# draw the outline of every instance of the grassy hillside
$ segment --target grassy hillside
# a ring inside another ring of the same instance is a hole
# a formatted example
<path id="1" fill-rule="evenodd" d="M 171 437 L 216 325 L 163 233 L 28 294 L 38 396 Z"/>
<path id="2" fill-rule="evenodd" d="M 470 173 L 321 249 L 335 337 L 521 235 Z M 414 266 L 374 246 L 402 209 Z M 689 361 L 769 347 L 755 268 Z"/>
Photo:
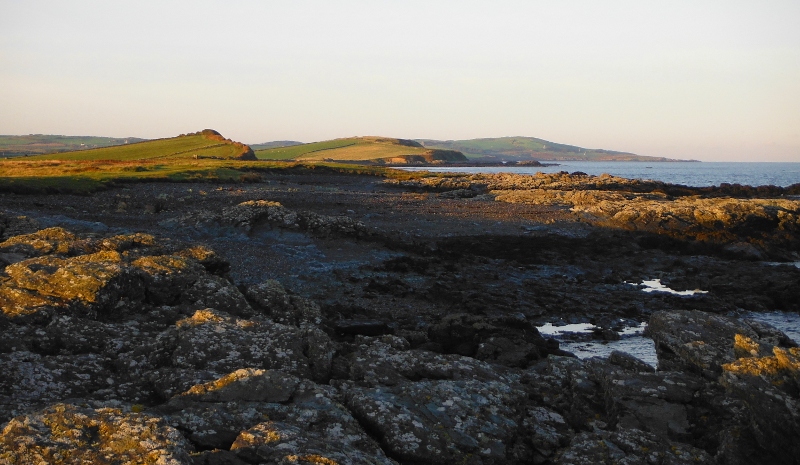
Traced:
<path id="1" fill-rule="evenodd" d="M 261 173 L 277 170 L 313 170 L 342 172 L 406 178 L 421 175 L 377 166 L 312 161 L 292 162 L 257 160 L 248 146 L 225 139 L 215 131 L 207 130 L 177 137 L 115 147 L 49 155 L 0 159 L 0 192 L 29 193 L 88 193 L 121 183 L 154 181 L 171 182 L 253 182 L 261 179 Z M 317 146 L 344 146 L 341 142 L 330 141 Z"/>
<path id="2" fill-rule="evenodd" d="M 0 159 L 0 191 L 25 192 L 53 191 L 76 192 L 87 192 L 117 181 L 169 180 L 173 181 L 204 180 L 242 181 L 247 180 L 255 166 L 263 163 L 256 160 L 252 150 L 246 145 L 228 140 L 212 129 L 171 138 L 147 141 L 124 145 L 72 152 Z"/>
<path id="3" fill-rule="evenodd" d="M 503 137 L 466 140 L 445 141 L 425 139 L 417 140 L 427 148 L 447 149 L 460 151 L 472 160 L 479 159 L 486 161 L 523 161 L 527 160 L 552 161 L 647 161 L 651 162 L 664 161 L 676 161 L 661 157 L 651 157 L 622 152 L 599 149 L 588 149 L 580 147 L 556 143 L 532 137 Z"/>
<path id="4" fill-rule="evenodd" d="M 271 141 L 258 144 L 250 144 L 250 147 L 255 151 L 269 149 L 277 148 L 294 146 L 303 144 L 303 142 L 295 141 Z"/>
<path id="5" fill-rule="evenodd" d="M 33 134 L 31 135 L 0 135 L 0 157 L 19 156 L 63 152 L 136 143 L 145 140 L 138 138 L 119 138 L 84 136 L 73 136 Z"/>
<path id="6" fill-rule="evenodd" d="M 256 155 L 259 159 L 272 160 L 321 161 L 336 161 L 386 163 L 400 164 L 415 163 L 425 163 L 451 161 L 466 161 L 465 157 L 456 151 L 448 150 L 434 150 L 424 147 L 415 141 L 378 137 L 354 137 L 271 149 L 257 150 Z"/>
<path id="7" fill-rule="evenodd" d="M 144 160 L 158 158 L 205 158 L 228 159 L 255 159 L 252 150 L 246 145 L 228 140 L 215 131 L 211 130 L 205 130 L 200 132 L 171 138 L 153 140 L 124 145 L 71 152 L 27 157 L 30 160 L 108 160 L 127 161 Z"/>

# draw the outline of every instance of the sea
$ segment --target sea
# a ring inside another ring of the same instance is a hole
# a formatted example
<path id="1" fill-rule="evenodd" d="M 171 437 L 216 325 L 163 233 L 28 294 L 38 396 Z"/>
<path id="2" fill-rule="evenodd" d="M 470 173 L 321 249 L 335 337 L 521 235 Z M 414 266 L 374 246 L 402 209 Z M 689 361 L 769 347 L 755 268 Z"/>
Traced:
<path id="1" fill-rule="evenodd" d="M 403 169 L 415 171 L 420 170 L 435 172 L 494 173 L 534 174 L 538 172 L 547 173 L 556 173 L 562 171 L 573 172 L 577 171 L 592 175 L 608 174 L 630 179 L 652 180 L 695 187 L 718 186 L 723 183 L 756 186 L 771 185 L 784 187 L 800 183 L 800 162 L 603 162 L 565 161 L 553 166 L 539 167 L 498 166 L 458 167 L 408 167 Z"/>

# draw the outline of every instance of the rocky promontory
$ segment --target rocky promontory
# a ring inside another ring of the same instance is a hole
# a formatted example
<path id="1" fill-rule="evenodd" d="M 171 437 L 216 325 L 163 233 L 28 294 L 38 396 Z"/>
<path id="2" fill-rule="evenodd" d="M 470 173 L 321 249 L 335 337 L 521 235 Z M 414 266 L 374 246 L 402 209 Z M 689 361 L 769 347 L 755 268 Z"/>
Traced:
<path id="1" fill-rule="evenodd" d="M 796 258 L 798 201 L 787 198 L 667 194 L 618 181 L 570 174 L 521 190 L 517 180 L 442 178 L 385 183 L 371 177 L 314 174 L 269 174 L 253 185 L 141 184 L 83 196 L 3 195 L 0 228 L 0 463 L 373 464 L 800 463 L 800 352 L 794 339 L 751 316 L 762 311 L 800 311 L 800 268 L 757 260 Z M 621 328 L 645 322 L 654 345 L 657 367 L 619 350 L 606 357 L 576 357 L 560 342 L 536 329 L 545 323 L 590 323 L 598 329 L 590 336 L 598 345 L 620 338 Z M 676 289 L 703 289 L 696 296 L 644 292 L 638 283 L 656 278 Z M 639 205 L 641 220 L 622 219 L 621 211 Z"/>

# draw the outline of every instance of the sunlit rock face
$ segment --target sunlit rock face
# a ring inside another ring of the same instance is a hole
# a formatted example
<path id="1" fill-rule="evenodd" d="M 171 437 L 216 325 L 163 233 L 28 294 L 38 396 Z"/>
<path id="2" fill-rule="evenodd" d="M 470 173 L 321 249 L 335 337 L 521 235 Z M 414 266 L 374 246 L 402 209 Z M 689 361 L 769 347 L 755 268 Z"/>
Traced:
<path id="1" fill-rule="evenodd" d="M 521 175 L 506 173 L 465 175 L 442 178 L 433 177 L 409 180 L 385 180 L 389 184 L 423 190 L 443 191 L 451 196 L 458 196 L 457 191 L 471 191 L 475 194 L 489 195 L 500 202 L 560 206 L 568 208 L 583 220 L 599 226 L 652 233 L 682 240 L 691 240 L 723 246 L 728 253 L 746 259 L 757 260 L 772 256 L 789 258 L 800 246 L 800 200 L 782 198 L 785 188 L 722 187 L 696 188 L 672 185 L 653 181 L 631 180 L 608 175 L 592 176 L 563 173 Z"/>
<path id="2" fill-rule="evenodd" d="M 752 436 L 756 443 L 781 463 L 795 463 L 800 452 L 796 439 L 800 434 L 800 348 L 783 333 L 768 325 L 751 320 L 742 320 L 699 312 L 660 312 L 653 315 L 649 330 L 657 344 L 660 368 L 675 370 L 683 369 L 698 373 L 724 389 L 733 409 L 740 410 L 738 427 L 729 428 L 727 433 L 732 435 L 744 433 Z M 721 446 L 720 454 L 727 457 L 738 454 L 742 442 L 729 440 Z"/>

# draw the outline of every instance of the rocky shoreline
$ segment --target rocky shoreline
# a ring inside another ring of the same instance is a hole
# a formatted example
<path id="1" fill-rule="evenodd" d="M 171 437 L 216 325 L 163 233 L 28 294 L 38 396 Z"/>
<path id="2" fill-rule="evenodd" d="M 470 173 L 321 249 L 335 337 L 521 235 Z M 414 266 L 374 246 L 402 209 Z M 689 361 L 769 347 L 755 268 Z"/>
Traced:
<path id="1" fill-rule="evenodd" d="M 800 352 L 795 341 L 771 326 L 743 317 L 749 312 L 800 312 L 800 268 L 766 261 L 800 261 L 800 203 L 793 192 L 751 188 L 707 190 L 565 173 L 535 176 L 483 175 L 384 181 L 373 176 L 312 173 L 266 174 L 254 184 L 134 184 L 85 196 L 0 194 L 0 373 L 0 462 L 17 463 L 373 464 L 636 463 L 800 463 Z M 604 358 L 577 359 L 535 328 L 545 323 L 592 323 L 596 342 L 615 340 L 620 329 L 644 323 L 656 347 L 658 370 L 621 351 Z M 644 291 L 636 284 L 655 279 L 674 289 L 707 291 L 687 296 Z"/>

